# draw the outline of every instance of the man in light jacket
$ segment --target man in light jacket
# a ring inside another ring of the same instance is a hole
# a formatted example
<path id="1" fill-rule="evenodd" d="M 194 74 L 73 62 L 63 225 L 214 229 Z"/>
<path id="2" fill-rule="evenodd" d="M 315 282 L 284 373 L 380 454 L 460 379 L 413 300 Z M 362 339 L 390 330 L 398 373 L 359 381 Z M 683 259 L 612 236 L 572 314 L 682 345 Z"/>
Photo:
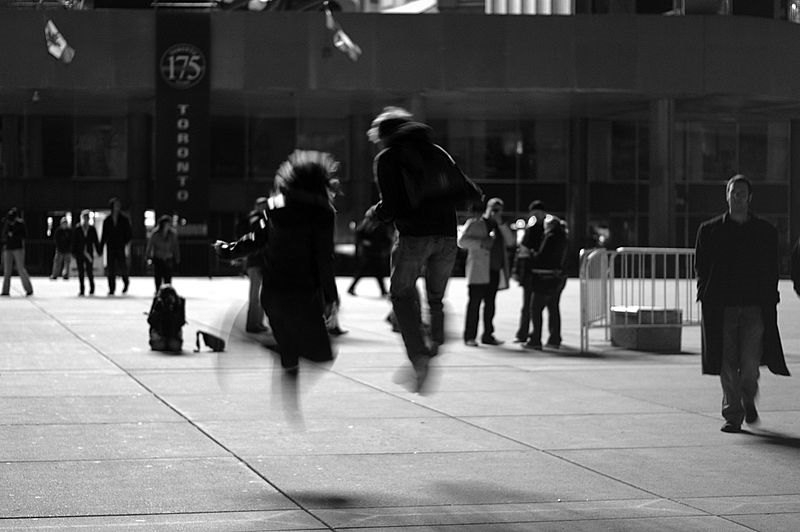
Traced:
<path id="1" fill-rule="evenodd" d="M 495 314 L 495 300 L 497 291 L 508 288 L 510 271 L 507 250 L 515 246 L 515 238 L 509 227 L 503 223 L 502 215 L 504 204 L 500 198 L 493 198 L 487 201 L 486 209 L 482 216 L 468 219 L 458 239 L 458 246 L 468 252 L 466 263 L 466 275 L 469 292 L 463 340 L 466 345 L 476 347 L 480 307 L 483 302 L 483 331 L 480 342 L 489 345 L 499 345 L 504 343 L 494 337 L 493 319 Z"/>

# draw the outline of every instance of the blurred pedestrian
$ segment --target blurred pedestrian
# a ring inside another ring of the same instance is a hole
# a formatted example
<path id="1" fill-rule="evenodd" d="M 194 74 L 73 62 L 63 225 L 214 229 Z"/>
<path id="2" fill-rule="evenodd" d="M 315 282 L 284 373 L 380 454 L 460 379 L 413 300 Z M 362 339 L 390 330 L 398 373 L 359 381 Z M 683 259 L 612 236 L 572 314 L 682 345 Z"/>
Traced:
<path id="1" fill-rule="evenodd" d="M 265 323 L 265 314 L 261 304 L 261 294 L 263 279 L 264 256 L 262 249 L 257 249 L 245 257 L 245 272 L 249 280 L 248 307 L 245 325 L 246 332 L 256 334 L 265 332 L 269 330 Z M 252 210 L 248 213 L 247 217 L 237 225 L 237 236 L 240 238 L 250 233 L 263 230 L 262 224 L 265 219 L 264 214 L 267 208 L 268 197 L 261 196 L 256 199 Z"/>
<path id="2" fill-rule="evenodd" d="M 328 188 L 338 165 L 328 153 L 297 150 L 280 167 L 275 178 L 274 195 L 269 198 L 267 211 L 261 215 L 260 229 L 247 234 L 234 243 L 216 242 L 214 248 L 223 259 L 242 257 L 260 249 L 264 252 L 262 303 L 277 343 L 282 365 L 289 377 L 297 375 L 299 360 L 303 358 L 317 362 L 333 361 L 334 356 L 325 321 L 338 297 L 334 274 L 334 244 L 333 240 L 335 213 Z"/>
<path id="3" fill-rule="evenodd" d="M 68 219 L 64 216 L 59 220 L 59 225 L 55 230 L 53 234 L 53 238 L 55 245 L 55 249 L 50 279 L 54 280 L 61 276 L 63 279 L 68 280 L 71 263 L 71 243 L 72 237 Z"/>
<path id="4" fill-rule="evenodd" d="M 17 208 L 13 206 L 8 212 L 3 224 L 1 233 L 4 277 L 1 296 L 10 296 L 10 283 L 14 268 L 16 268 L 27 297 L 33 294 L 33 287 L 28 273 L 25 266 L 25 241 L 27 237 L 26 225 Z"/>
<path id="5" fill-rule="evenodd" d="M 127 293 L 129 286 L 128 261 L 128 245 L 132 238 L 132 231 L 130 219 L 121 209 L 121 202 L 118 198 L 114 197 L 109 200 L 111 214 L 103 221 L 100 248 L 100 253 L 105 248 L 107 263 L 107 275 L 109 291 L 109 295 L 114 295 L 116 290 L 116 278 L 118 274 L 123 282 L 122 294 Z"/>
<path id="6" fill-rule="evenodd" d="M 548 215 L 545 219 L 545 231 L 539 249 L 532 253 L 529 262 L 531 281 L 531 291 L 530 314 L 532 325 L 532 331 L 524 348 L 542 349 L 542 312 L 546 307 L 548 314 L 548 329 L 549 335 L 546 346 L 559 349 L 562 340 L 561 331 L 560 299 L 567 280 L 566 267 L 568 252 L 568 237 L 565 222 L 554 216 Z"/>
<path id="7" fill-rule="evenodd" d="M 524 343 L 528 341 L 531 321 L 530 314 L 533 279 L 530 264 L 532 254 L 540 248 L 544 235 L 544 227 L 546 214 L 544 203 L 538 199 L 529 204 L 528 209 L 529 215 L 522 239 L 517 249 L 513 267 L 514 275 L 522 288 L 522 303 L 520 311 L 518 328 L 514 338 L 514 343 Z"/>
<path id="8" fill-rule="evenodd" d="M 778 238 L 776 229 L 768 222 L 751 212 L 752 186 L 748 179 L 739 173 L 727 181 L 726 188 L 727 212 L 703 223 L 698 230 L 696 244 L 697 299 L 701 302 L 702 322 L 702 373 L 719 375 L 723 392 L 722 413 L 725 423 L 720 430 L 730 433 L 740 432 L 743 421 L 751 425 L 759 422 L 756 403 L 760 365 L 766 365 L 775 374 L 788 376 L 777 324 L 778 284 Z"/>
<path id="9" fill-rule="evenodd" d="M 465 345 L 476 347 L 480 308 L 483 304 L 483 331 L 481 337 L 481 343 L 489 345 L 500 345 L 504 342 L 495 338 L 493 321 L 495 313 L 495 302 L 497 291 L 509 288 L 510 271 L 507 250 L 515 245 L 515 238 L 508 225 L 504 223 L 502 216 L 504 204 L 501 199 L 496 197 L 488 200 L 485 210 L 481 216 L 470 218 L 466 223 L 458 240 L 458 246 L 467 250 L 466 267 L 466 274 L 468 289 L 468 299 L 463 337 Z"/>
<path id="10" fill-rule="evenodd" d="M 414 370 L 413 389 L 421 392 L 427 376 L 430 360 L 444 341 L 444 322 L 443 299 L 457 254 L 456 233 L 456 207 L 467 201 L 480 201 L 481 191 L 459 169 L 446 151 L 432 142 L 430 127 L 414 120 L 407 110 L 397 107 L 387 107 L 373 121 L 367 136 L 382 149 L 374 159 L 374 172 L 381 200 L 369 209 L 382 221 L 394 224 L 397 234 L 391 254 L 390 281 L 390 296 L 407 354 Z M 419 276 L 424 276 L 430 319 L 430 336 L 424 333 L 416 283 Z M 448 185 L 447 189 L 430 190 L 441 185 Z"/>
<path id="11" fill-rule="evenodd" d="M 386 296 L 387 292 L 384 280 L 384 271 L 388 269 L 389 255 L 391 249 L 393 232 L 389 227 L 370 213 L 366 215 L 357 226 L 355 231 L 356 245 L 356 269 L 351 283 L 347 291 L 351 295 L 355 296 L 355 289 L 360 279 L 366 275 L 373 275 L 377 282 L 382 296 Z"/>
<path id="12" fill-rule="evenodd" d="M 146 246 L 145 255 L 148 264 L 152 265 L 156 292 L 157 293 L 162 284 L 172 284 L 172 276 L 176 268 L 180 263 L 180 251 L 178 235 L 172 224 L 172 217 L 163 214 L 158 220 L 157 226 L 153 230 L 150 235 Z"/>
<path id="13" fill-rule="evenodd" d="M 85 278 L 88 277 L 89 285 L 89 294 L 93 295 L 95 291 L 94 272 L 94 262 L 95 252 L 100 255 L 100 246 L 97 233 L 95 228 L 91 223 L 91 214 L 88 209 L 81 212 L 79 224 L 75 227 L 72 233 L 72 237 L 71 248 L 73 256 L 75 257 L 79 281 L 79 296 L 84 296 L 85 292 Z"/>

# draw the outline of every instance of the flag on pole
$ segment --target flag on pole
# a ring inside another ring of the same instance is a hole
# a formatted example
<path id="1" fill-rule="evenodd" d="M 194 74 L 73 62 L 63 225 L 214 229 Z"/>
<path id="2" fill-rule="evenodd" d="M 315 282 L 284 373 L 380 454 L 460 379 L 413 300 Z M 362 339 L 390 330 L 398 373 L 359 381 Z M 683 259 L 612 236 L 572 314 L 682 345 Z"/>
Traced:
<path id="1" fill-rule="evenodd" d="M 57 28 L 52 20 L 48 19 L 45 26 L 45 36 L 48 52 L 55 58 L 68 65 L 73 59 L 75 54 L 75 50 L 69 46 L 66 40 Z"/>
<path id="2" fill-rule="evenodd" d="M 361 48 L 357 44 L 353 42 L 334 18 L 332 13 L 326 1 L 324 7 L 327 29 L 332 32 L 333 43 L 336 48 L 347 55 L 353 62 L 357 61 L 362 52 Z"/>

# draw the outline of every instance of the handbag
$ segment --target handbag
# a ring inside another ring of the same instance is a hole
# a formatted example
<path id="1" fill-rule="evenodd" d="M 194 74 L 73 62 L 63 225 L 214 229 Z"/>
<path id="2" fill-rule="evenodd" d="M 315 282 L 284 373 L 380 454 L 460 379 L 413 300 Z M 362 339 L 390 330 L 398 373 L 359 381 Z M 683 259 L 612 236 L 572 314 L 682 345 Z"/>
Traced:
<path id="1" fill-rule="evenodd" d="M 198 330 L 196 334 L 196 347 L 194 352 L 199 352 L 201 349 L 201 338 L 204 345 L 209 348 L 214 352 L 221 352 L 225 350 L 225 341 L 221 338 L 209 332 Z"/>

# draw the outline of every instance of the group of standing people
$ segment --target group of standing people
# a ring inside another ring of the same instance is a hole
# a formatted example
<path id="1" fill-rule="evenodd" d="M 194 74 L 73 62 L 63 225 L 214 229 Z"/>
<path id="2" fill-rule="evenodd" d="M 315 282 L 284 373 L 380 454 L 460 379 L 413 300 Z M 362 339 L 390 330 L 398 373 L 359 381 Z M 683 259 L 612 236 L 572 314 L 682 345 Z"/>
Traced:
<path id="1" fill-rule="evenodd" d="M 108 282 L 108 295 L 114 295 L 117 291 L 117 276 L 122 280 L 121 294 L 128 293 L 130 282 L 128 262 L 129 244 L 132 238 L 132 226 L 129 216 L 122 211 L 121 201 L 115 197 L 109 200 L 110 213 L 103 221 L 100 234 L 95 227 L 90 209 L 81 210 L 78 223 L 71 227 L 67 218 L 63 216 L 53 234 L 55 248 L 50 279 L 69 279 L 72 260 L 74 257 L 79 283 L 79 296 L 95 294 L 94 263 L 96 257 L 106 253 L 106 274 Z M 28 236 L 25 223 L 18 210 L 12 207 L 6 215 L 2 231 L 2 239 L 4 274 L 2 296 L 10 295 L 10 283 L 15 268 L 20 278 L 26 295 L 33 295 L 33 287 L 25 265 L 25 241 Z M 165 215 L 158 219 L 157 225 L 148 237 L 145 255 L 148 265 L 152 266 L 157 291 L 161 285 L 171 283 L 173 273 L 180 260 L 178 237 L 170 216 Z"/>
<path id="2" fill-rule="evenodd" d="M 466 346 L 478 347 L 477 335 L 481 305 L 483 309 L 483 328 L 480 340 L 485 345 L 500 345 L 505 342 L 494 337 L 495 300 L 498 290 L 508 289 L 511 278 L 515 278 L 522 288 L 523 299 L 515 342 L 532 349 L 542 349 L 543 311 L 548 310 L 548 347 L 559 348 L 561 343 L 560 297 L 567 281 L 568 237 L 565 221 L 545 213 L 544 204 L 538 200 L 531 203 L 528 208 L 530 216 L 519 243 L 502 216 L 505 203 L 499 198 L 491 198 L 486 204 L 484 214 L 467 220 L 457 244 L 468 252 L 465 271 L 469 291 L 463 339 Z M 508 260 L 511 253 L 514 261 Z"/>

